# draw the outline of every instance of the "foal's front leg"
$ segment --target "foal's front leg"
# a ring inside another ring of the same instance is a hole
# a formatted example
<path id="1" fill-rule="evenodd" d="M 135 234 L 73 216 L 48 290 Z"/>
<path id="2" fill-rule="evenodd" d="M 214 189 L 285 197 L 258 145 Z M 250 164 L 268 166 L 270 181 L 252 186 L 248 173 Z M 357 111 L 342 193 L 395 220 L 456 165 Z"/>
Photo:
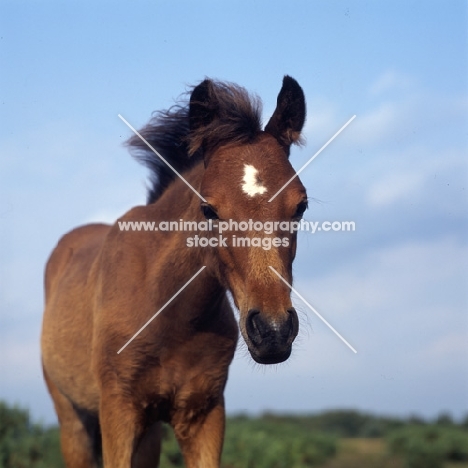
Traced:
<path id="1" fill-rule="evenodd" d="M 224 437 L 225 421 L 225 415 L 224 402 L 220 401 L 206 415 L 201 416 L 194 420 L 189 417 L 190 411 L 186 410 L 181 411 L 176 414 L 173 421 L 173 427 L 184 457 L 187 468 L 219 468 Z"/>
<path id="2" fill-rule="evenodd" d="M 104 468 L 130 468 L 132 465 L 132 459 L 136 444 L 141 436 L 143 429 L 142 418 L 142 414 L 128 397 L 116 392 L 107 391 L 103 391 L 100 406 L 100 420 L 102 439 L 103 463 Z"/>

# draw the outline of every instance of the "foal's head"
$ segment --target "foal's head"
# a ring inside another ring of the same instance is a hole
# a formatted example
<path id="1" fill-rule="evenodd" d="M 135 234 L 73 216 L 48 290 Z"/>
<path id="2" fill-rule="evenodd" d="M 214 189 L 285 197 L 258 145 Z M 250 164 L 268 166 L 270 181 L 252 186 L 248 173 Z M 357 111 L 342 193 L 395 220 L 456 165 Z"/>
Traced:
<path id="1" fill-rule="evenodd" d="M 243 89 L 206 80 L 196 87 L 191 94 L 189 109 L 189 136 L 190 152 L 203 154 L 205 169 L 200 193 L 207 202 L 201 202 L 201 211 L 206 218 L 216 220 L 218 231 L 212 235 L 222 234 L 226 242 L 212 249 L 211 265 L 222 283 L 229 289 L 240 312 L 240 328 L 254 361 L 265 364 L 280 363 L 290 356 L 292 343 L 298 332 L 298 318 L 291 302 L 289 287 L 276 275 L 272 268 L 291 285 L 292 279 L 292 264 L 296 251 L 296 233 L 280 229 L 286 226 L 285 222 L 298 221 L 307 207 L 306 190 L 297 176 L 273 200 L 268 201 L 295 173 L 288 159 L 291 144 L 298 142 L 305 119 L 305 103 L 303 91 L 295 80 L 286 76 L 277 100 L 277 107 L 265 128 L 261 129 L 259 104 L 247 95 Z"/>

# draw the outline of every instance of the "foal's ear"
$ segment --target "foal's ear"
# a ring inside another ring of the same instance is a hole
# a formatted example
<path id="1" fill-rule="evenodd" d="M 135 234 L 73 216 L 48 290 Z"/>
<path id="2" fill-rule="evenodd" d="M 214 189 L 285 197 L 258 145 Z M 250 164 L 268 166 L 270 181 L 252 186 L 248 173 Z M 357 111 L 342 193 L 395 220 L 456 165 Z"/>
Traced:
<path id="1" fill-rule="evenodd" d="M 201 130 L 209 125 L 215 120 L 218 115 L 219 104 L 215 94 L 213 81 L 206 79 L 195 87 L 191 94 L 189 108 L 190 145 L 189 150 L 190 155 L 194 154 L 197 150 L 203 147 L 205 143 Z"/>
<path id="2" fill-rule="evenodd" d="M 283 83 L 277 99 L 277 106 L 271 118 L 265 128 L 265 132 L 269 133 L 274 136 L 283 147 L 289 156 L 289 148 L 291 144 L 300 142 L 300 133 L 304 124 L 306 115 L 306 107 L 304 94 L 302 89 L 294 78 L 286 75 L 283 79 Z"/>

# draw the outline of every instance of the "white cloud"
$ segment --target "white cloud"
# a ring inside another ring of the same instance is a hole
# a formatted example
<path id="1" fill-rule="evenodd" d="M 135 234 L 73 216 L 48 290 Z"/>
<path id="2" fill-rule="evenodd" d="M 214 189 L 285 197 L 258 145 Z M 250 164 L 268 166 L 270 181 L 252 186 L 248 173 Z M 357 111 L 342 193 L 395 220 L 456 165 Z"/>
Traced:
<path id="1" fill-rule="evenodd" d="M 13 380 L 18 384 L 28 384 L 37 381 L 38 377 L 42 377 L 41 373 L 39 336 L 26 341 L 22 339 L 15 340 L 10 336 L 4 338 L 1 349 L 2 353 L 0 361 L 0 372 L 4 377 L 3 381 L 6 387 L 6 383 Z"/>
<path id="2" fill-rule="evenodd" d="M 402 112 L 398 105 L 394 102 L 383 102 L 373 109 L 366 113 L 358 115 L 353 125 L 345 135 L 345 138 L 357 145 L 374 146 L 387 139 L 398 138 L 401 128 L 401 124 Z"/>
<path id="3" fill-rule="evenodd" d="M 467 367 L 468 357 L 468 337 L 466 331 L 458 330 L 452 333 L 442 336 L 436 339 L 428 346 L 419 352 L 414 359 L 420 362 L 430 363 L 433 368 L 447 370 L 451 368 L 456 371 L 460 366 Z"/>
<path id="4" fill-rule="evenodd" d="M 17 319 L 23 317 L 25 318 L 42 310 L 43 305 L 42 296 L 43 281 L 42 283 L 43 265 L 37 261 L 37 258 L 29 258 L 17 255 L 12 260 L 2 262 L 3 277 L 0 286 L 0 296 L 2 300 L 2 308 L 0 316 L 1 319 Z"/>
<path id="5" fill-rule="evenodd" d="M 306 123 L 303 129 L 303 134 L 307 138 L 311 138 L 311 141 L 316 141 L 319 136 L 325 138 L 330 137 L 340 128 L 335 128 L 337 124 L 337 107 L 332 103 L 322 99 L 316 99 L 313 101 L 308 103 L 308 111 Z"/>
<path id="6" fill-rule="evenodd" d="M 403 92 L 403 83 L 412 83 L 411 77 L 399 78 L 397 73 L 384 74 L 371 88 L 382 88 L 383 84 L 400 83 L 395 89 L 395 95 L 390 96 L 380 93 L 373 93 L 371 101 L 360 103 L 359 109 L 343 109 L 334 103 L 318 100 L 312 105 L 304 132 L 307 139 L 313 141 L 323 138 L 323 143 L 337 131 L 354 112 L 358 116 L 334 144 L 342 148 L 381 151 L 392 145 L 401 149 L 416 143 L 426 143 L 438 135 L 442 136 L 455 128 L 459 130 L 458 139 L 462 136 L 463 129 L 460 124 L 466 123 L 468 100 L 464 95 L 451 95 L 436 94 L 423 88 L 411 87 L 411 93 Z M 460 143 L 456 140 L 449 143 Z"/>
<path id="7" fill-rule="evenodd" d="M 465 183 L 459 176 L 466 172 L 468 167 L 464 149 L 448 148 L 442 151 L 433 150 L 420 145 L 415 146 L 408 146 L 404 150 L 384 152 L 379 156 L 379 167 L 374 163 L 373 172 L 375 181 L 367 186 L 366 200 L 369 205 L 376 208 L 387 206 L 405 200 L 418 201 L 432 190 L 437 190 L 436 186 L 446 185 L 451 183 L 454 189 L 463 190 Z M 452 211 L 458 207 L 452 204 Z M 444 202 L 440 198 L 438 202 Z"/>
<path id="8" fill-rule="evenodd" d="M 377 207 L 390 204 L 410 196 L 411 194 L 419 191 L 423 185 L 424 175 L 419 173 L 401 173 L 399 174 L 391 174 L 385 177 L 377 183 L 372 184 L 370 188 L 369 187 L 368 199 L 371 205 Z"/>
<path id="9" fill-rule="evenodd" d="M 415 81 L 413 77 L 394 70 L 388 70 L 380 75 L 374 83 L 370 87 L 370 95 L 379 95 L 387 91 L 394 90 L 402 91 L 406 90 L 415 85 Z"/>

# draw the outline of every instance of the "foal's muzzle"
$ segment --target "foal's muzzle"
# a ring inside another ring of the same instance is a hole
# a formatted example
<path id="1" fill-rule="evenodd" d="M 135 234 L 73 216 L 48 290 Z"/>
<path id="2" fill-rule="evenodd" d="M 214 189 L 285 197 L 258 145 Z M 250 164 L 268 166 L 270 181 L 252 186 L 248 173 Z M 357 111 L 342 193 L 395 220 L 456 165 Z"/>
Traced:
<path id="1" fill-rule="evenodd" d="M 256 309 L 249 310 L 246 320 L 245 327 L 248 339 L 247 343 L 250 354 L 255 361 L 262 364 L 274 364 L 282 362 L 288 359 L 291 353 L 291 346 L 298 332 L 298 319 L 297 314 L 294 308 L 290 308 L 280 317 L 282 318 L 267 316 Z"/>

